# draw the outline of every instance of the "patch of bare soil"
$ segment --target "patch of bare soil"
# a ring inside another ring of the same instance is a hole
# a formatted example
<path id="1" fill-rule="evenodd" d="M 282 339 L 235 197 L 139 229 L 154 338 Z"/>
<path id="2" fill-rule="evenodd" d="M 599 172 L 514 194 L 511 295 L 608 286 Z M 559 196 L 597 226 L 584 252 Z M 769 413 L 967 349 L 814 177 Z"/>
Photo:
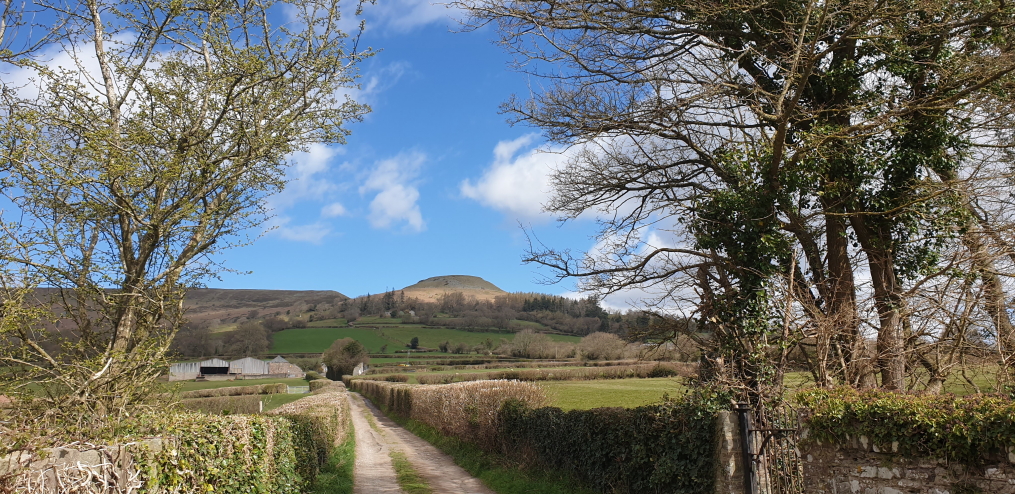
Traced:
<path id="1" fill-rule="evenodd" d="M 371 403 L 355 393 L 349 393 L 352 416 L 356 438 L 356 462 L 354 468 L 354 494 L 401 493 L 389 455 L 391 450 L 403 452 L 416 470 L 429 484 L 435 494 L 496 494 L 454 463 L 452 459 L 427 442 L 417 437 L 386 417 Z M 367 417 L 372 417 L 377 430 L 371 427 Z"/>

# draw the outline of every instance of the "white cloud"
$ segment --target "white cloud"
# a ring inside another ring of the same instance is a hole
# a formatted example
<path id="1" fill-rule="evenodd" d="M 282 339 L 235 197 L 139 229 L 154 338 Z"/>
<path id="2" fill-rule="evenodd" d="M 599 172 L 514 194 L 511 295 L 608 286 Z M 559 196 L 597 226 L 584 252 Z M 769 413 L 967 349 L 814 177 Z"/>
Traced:
<path id="1" fill-rule="evenodd" d="M 312 144 L 307 151 L 294 153 L 290 158 L 292 165 L 286 170 L 286 177 L 289 182 L 284 190 L 268 199 L 269 206 L 278 212 L 291 208 L 300 202 L 312 200 L 323 200 L 338 190 L 340 186 L 332 181 L 327 177 L 332 159 L 345 151 L 341 148 L 328 146 L 321 144 Z"/>
<path id="2" fill-rule="evenodd" d="M 537 137 L 534 133 L 509 141 L 501 141 L 495 146 L 493 163 L 475 183 L 467 179 L 460 184 L 460 191 L 463 196 L 473 199 L 486 206 L 526 219 L 549 218 L 549 215 L 543 212 L 543 205 L 550 197 L 549 177 L 558 164 L 566 158 L 565 154 L 557 150 L 546 151 L 530 147 Z M 524 148 L 530 148 L 522 152 L 518 152 Z"/>
<path id="3" fill-rule="evenodd" d="M 274 218 L 269 222 L 269 226 L 271 233 L 287 240 L 316 244 L 320 244 L 332 231 L 329 225 L 319 221 L 311 224 L 297 225 L 290 225 L 291 218 L 283 216 Z"/>
<path id="4" fill-rule="evenodd" d="M 398 33 L 404 33 L 425 25 L 436 22 L 447 22 L 452 21 L 452 17 L 463 17 L 458 9 L 451 8 L 441 3 L 428 0 L 387 0 L 371 5 L 367 5 L 364 9 L 368 22 L 372 21 L 383 30 Z"/>
<path id="5" fill-rule="evenodd" d="M 422 153 L 413 151 L 401 153 L 391 158 L 378 162 L 360 189 L 360 193 L 377 192 L 370 204 L 369 220 L 374 228 L 389 228 L 396 224 L 404 222 L 406 229 L 417 232 L 423 231 L 426 227 L 418 204 L 419 192 L 414 183 L 421 167 L 426 162 L 426 156 Z"/>
<path id="6" fill-rule="evenodd" d="M 327 218 L 337 217 L 342 216 L 346 216 L 348 213 L 347 209 L 339 202 L 334 202 L 323 207 L 321 211 L 321 216 Z"/>

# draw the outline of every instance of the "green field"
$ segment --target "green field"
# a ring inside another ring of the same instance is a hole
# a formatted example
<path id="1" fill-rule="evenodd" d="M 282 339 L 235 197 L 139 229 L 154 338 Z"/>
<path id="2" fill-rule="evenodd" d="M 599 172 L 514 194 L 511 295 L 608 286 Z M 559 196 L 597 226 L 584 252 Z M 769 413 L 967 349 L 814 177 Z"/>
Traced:
<path id="1" fill-rule="evenodd" d="M 419 337 L 419 347 L 436 348 L 443 342 L 448 341 L 452 347 L 463 342 L 471 348 L 489 342 L 495 348 L 505 341 L 510 341 L 515 337 L 514 333 L 473 332 L 461 330 L 425 327 L 418 325 L 405 325 L 393 323 L 377 328 L 323 327 L 310 327 L 302 329 L 288 329 L 274 334 L 270 353 L 284 354 L 293 353 L 314 353 L 323 352 L 337 339 L 349 337 L 355 339 L 364 345 L 370 353 L 382 353 L 381 347 L 387 345 L 386 352 L 391 353 L 397 350 L 405 350 L 413 337 Z M 580 342 L 580 337 L 565 335 L 548 335 L 552 340 L 575 343 Z M 314 321 L 313 325 L 330 323 L 328 321 Z M 369 318 L 381 321 L 399 321 L 391 319 Z M 443 354 L 427 353 L 436 356 Z"/>
<path id="2" fill-rule="evenodd" d="M 379 336 L 376 330 L 368 329 L 346 328 L 316 328 L 289 329 L 274 334 L 271 353 L 323 353 L 335 340 L 343 338 L 352 338 L 363 344 L 370 353 L 381 353 L 381 346 L 388 345 L 388 352 L 397 349 L 397 344 Z"/>
<path id="3" fill-rule="evenodd" d="M 470 346 L 474 346 L 484 344 L 488 338 L 495 349 L 503 340 L 510 341 L 514 339 L 515 333 L 470 332 L 462 330 L 438 328 L 427 328 L 419 326 L 403 326 L 399 327 L 383 328 L 378 330 L 384 337 L 400 343 L 403 347 L 414 337 L 418 337 L 420 346 L 431 348 L 437 348 L 440 343 L 447 341 L 453 346 L 459 343 L 464 343 Z M 549 335 L 552 340 L 578 343 L 581 338 L 576 336 L 558 335 Z"/>
<path id="4" fill-rule="evenodd" d="M 567 410 L 576 409 L 589 409 L 601 407 L 622 407 L 631 408 L 660 401 L 666 392 L 673 398 L 682 395 L 686 390 L 678 378 L 646 378 L 644 379 L 627 379 L 580 381 L 551 381 L 538 383 L 546 392 L 551 405 Z"/>

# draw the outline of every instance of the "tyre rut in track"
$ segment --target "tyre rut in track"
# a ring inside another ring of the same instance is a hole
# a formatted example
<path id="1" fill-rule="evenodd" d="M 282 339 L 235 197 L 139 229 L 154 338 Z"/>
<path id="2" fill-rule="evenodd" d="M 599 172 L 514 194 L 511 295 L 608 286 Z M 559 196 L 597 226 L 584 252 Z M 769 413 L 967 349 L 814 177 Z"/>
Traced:
<path id="1" fill-rule="evenodd" d="M 401 493 L 389 455 L 391 451 L 402 451 L 409 461 L 430 486 L 434 494 L 496 494 L 454 463 L 452 459 L 427 442 L 414 435 L 385 416 L 371 403 L 358 394 L 349 392 L 349 397 L 356 440 L 356 459 L 354 469 L 354 494 L 394 494 Z M 367 416 L 372 416 L 379 430 L 374 430 L 368 421 Z"/>

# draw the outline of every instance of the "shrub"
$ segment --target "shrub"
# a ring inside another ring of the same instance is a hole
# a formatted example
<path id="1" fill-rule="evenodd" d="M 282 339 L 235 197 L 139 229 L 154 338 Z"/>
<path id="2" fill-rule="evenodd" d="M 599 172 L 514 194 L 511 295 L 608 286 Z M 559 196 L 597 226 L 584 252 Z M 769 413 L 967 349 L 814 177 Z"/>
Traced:
<path id="1" fill-rule="evenodd" d="M 409 376 L 402 374 L 397 374 L 393 375 L 384 376 L 384 380 L 388 382 L 396 382 L 403 383 L 409 381 Z"/>
<path id="2" fill-rule="evenodd" d="M 1001 455 L 1009 448 L 1015 446 L 1015 402 L 1005 397 L 986 395 L 959 397 L 952 395 L 934 395 L 918 396 L 873 390 L 860 392 L 849 388 L 839 388 L 831 390 L 818 389 L 801 392 L 797 397 L 798 401 L 811 411 L 807 423 L 811 438 L 845 444 L 862 436 L 884 450 L 892 451 L 894 442 L 900 454 L 927 456 L 952 460 L 975 465 L 995 455 Z"/>
<path id="3" fill-rule="evenodd" d="M 515 401 L 506 402 L 501 410 L 498 436 L 507 455 L 552 469 L 569 473 L 582 482 L 602 492 L 679 493 L 713 493 L 715 419 L 719 405 L 695 399 L 689 399 L 630 409 L 616 408 L 564 411 L 554 407 L 534 409 Z"/>
<path id="4" fill-rule="evenodd" d="M 262 394 L 282 394 L 287 393 L 287 385 L 283 383 L 271 383 L 271 384 L 244 386 L 238 386 L 210 389 L 190 391 L 181 393 L 180 397 L 185 399 L 192 398 L 223 397 L 228 396 L 257 395 Z"/>
<path id="5" fill-rule="evenodd" d="M 328 387 L 336 383 L 328 379 L 318 379 L 308 382 L 310 392 L 314 392 L 323 388 Z"/>
<path id="6" fill-rule="evenodd" d="M 261 395 L 242 395 L 240 396 L 222 396 L 188 399 L 184 399 L 180 402 L 183 409 L 190 411 L 211 414 L 255 414 L 261 411 Z"/>
<path id="7" fill-rule="evenodd" d="M 511 399 L 534 406 L 545 404 L 546 397 L 541 388 L 532 384 L 513 381 L 483 381 L 467 382 L 445 385 L 410 385 L 358 379 L 352 381 L 352 388 L 366 396 L 376 403 L 403 417 L 417 420 L 435 428 L 442 433 L 487 446 L 494 442 L 496 435 L 497 413 L 503 403 Z"/>
<path id="8" fill-rule="evenodd" d="M 310 381 L 321 379 L 324 379 L 325 377 L 315 371 L 306 371 L 305 374 L 305 380 Z"/>
<path id="9" fill-rule="evenodd" d="M 338 438 L 344 438 L 350 422 L 350 411 L 344 388 L 329 380 L 330 386 L 321 389 L 320 393 L 306 397 L 273 410 L 270 414 L 283 416 L 290 420 L 296 433 L 294 441 L 297 453 L 298 471 L 303 478 L 316 478 L 320 468 L 327 460 Z"/>

